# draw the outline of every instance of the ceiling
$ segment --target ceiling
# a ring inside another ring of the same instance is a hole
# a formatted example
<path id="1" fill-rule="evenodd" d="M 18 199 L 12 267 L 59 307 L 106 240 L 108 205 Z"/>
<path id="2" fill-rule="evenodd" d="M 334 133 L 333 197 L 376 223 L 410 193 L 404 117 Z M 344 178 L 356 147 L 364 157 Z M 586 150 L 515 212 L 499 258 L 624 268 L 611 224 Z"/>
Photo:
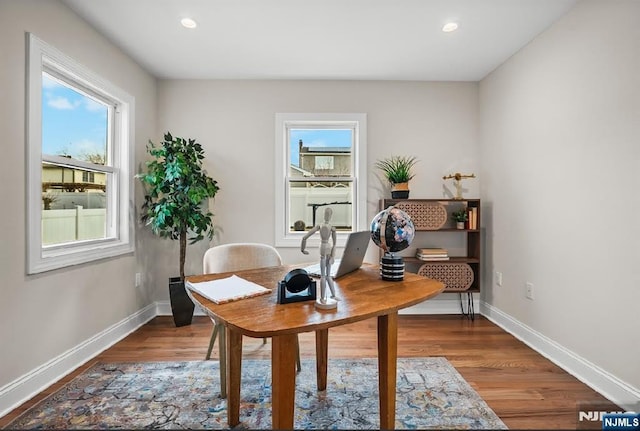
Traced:
<path id="1" fill-rule="evenodd" d="M 71 8 L 156 77 L 172 79 L 319 79 L 479 81 L 548 27 L 575 4 L 578 0 L 62 0 Z M 460 23 L 457 31 L 445 34 L 441 29 L 448 20 Z M 199 24 L 196 29 L 186 29 L 179 22 L 189 16 Z"/>

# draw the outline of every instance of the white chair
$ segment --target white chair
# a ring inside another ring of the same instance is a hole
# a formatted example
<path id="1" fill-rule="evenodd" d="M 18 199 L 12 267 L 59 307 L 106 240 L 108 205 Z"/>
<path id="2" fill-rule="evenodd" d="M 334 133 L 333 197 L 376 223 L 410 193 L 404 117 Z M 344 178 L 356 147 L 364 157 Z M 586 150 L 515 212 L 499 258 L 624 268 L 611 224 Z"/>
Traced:
<path id="1" fill-rule="evenodd" d="M 228 272 L 282 265 L 282 258 L 276 249 L 270 245 L 257 243 L 232 243 L 212 247 L 205 252 L 203 259 L 203 270 L 205 274 Z M 221 396 L 226 398 L 226 361 L 225 328 L 209 314 L 214 326 L 206 356 L 206 360 L 210 359 L 211 353 L 216 339 L 219 335 Z M 299 350 L 299 345 L 297 345 L 297 370 L 301 370 Z M 266 339 L 262 339 L 265 344 Z"/>

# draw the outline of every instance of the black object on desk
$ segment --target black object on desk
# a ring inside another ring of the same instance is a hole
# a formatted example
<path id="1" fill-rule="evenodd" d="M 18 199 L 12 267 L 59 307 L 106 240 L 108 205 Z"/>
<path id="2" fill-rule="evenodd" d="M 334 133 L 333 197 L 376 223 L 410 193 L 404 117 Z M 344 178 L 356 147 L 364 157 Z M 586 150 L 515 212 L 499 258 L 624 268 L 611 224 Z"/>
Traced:
<path id="1" fill-rule="evenodd" d="M 316 300 L 316 281 L 312 279 L 304 269 L 294 269 L 285 275 L 284 279 L 278 282 L 278 296 L 277 303 L 282 304 L 312 300 Z"/>

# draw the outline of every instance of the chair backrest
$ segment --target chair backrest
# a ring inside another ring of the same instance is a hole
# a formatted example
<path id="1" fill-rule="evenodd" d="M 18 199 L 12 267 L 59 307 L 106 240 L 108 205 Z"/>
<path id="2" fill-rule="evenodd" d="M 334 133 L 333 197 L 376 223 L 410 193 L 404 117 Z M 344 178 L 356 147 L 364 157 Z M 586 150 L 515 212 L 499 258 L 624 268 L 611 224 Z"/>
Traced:
<path id="1" fill-rule="evenodd" d="M 257 243 L 233 243 L 216 246 L 211 248 L 206 251 L 203 259 L 203 269 L 204 273 L 215 273 L 228 272 L 265 267 L 282 265 L 282 258 L 276 249 L 270 245 Z"/>

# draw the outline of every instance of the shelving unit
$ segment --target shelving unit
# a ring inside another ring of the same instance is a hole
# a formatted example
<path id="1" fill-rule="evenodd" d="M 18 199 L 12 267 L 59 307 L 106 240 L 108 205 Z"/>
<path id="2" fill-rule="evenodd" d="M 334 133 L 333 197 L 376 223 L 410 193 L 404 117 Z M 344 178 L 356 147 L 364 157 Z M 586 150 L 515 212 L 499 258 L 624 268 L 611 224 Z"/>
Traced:
<path id="1" fill-rule="evenodd" d="M 443 282 L 447 286 L 443 292 L 454 292 L 459 294 L 461 310 L 462 314 L 474 320 L 475 314 L 473 304 L 473 293 L 479 293 L 481 288 L 481 210 L 480 199 L 465 199 L 461 200 L 449 199 L 382 199 L 379 204 L 380 210 L 393 206 L 400 208 L 412 218 L 416 229 L 415 237 L 410 248 L 404 252 L 412 254 L 403 256 L 407 271 L 425 275 Z M 450 255 L 449 260 L 425 261 L 414 257 L 416 248 L 427 247 L 439 247 L 445 235 L 464 235 L 465 244 L 464 255 Z M 469 229 L 470 220 L 465 223 L 465 229 L 457 229 L 451 215 L 455 211 L 462 208 L 475 208 L 475 228 Z M 466 301 L 463 300 L 466 293 Z"/>

